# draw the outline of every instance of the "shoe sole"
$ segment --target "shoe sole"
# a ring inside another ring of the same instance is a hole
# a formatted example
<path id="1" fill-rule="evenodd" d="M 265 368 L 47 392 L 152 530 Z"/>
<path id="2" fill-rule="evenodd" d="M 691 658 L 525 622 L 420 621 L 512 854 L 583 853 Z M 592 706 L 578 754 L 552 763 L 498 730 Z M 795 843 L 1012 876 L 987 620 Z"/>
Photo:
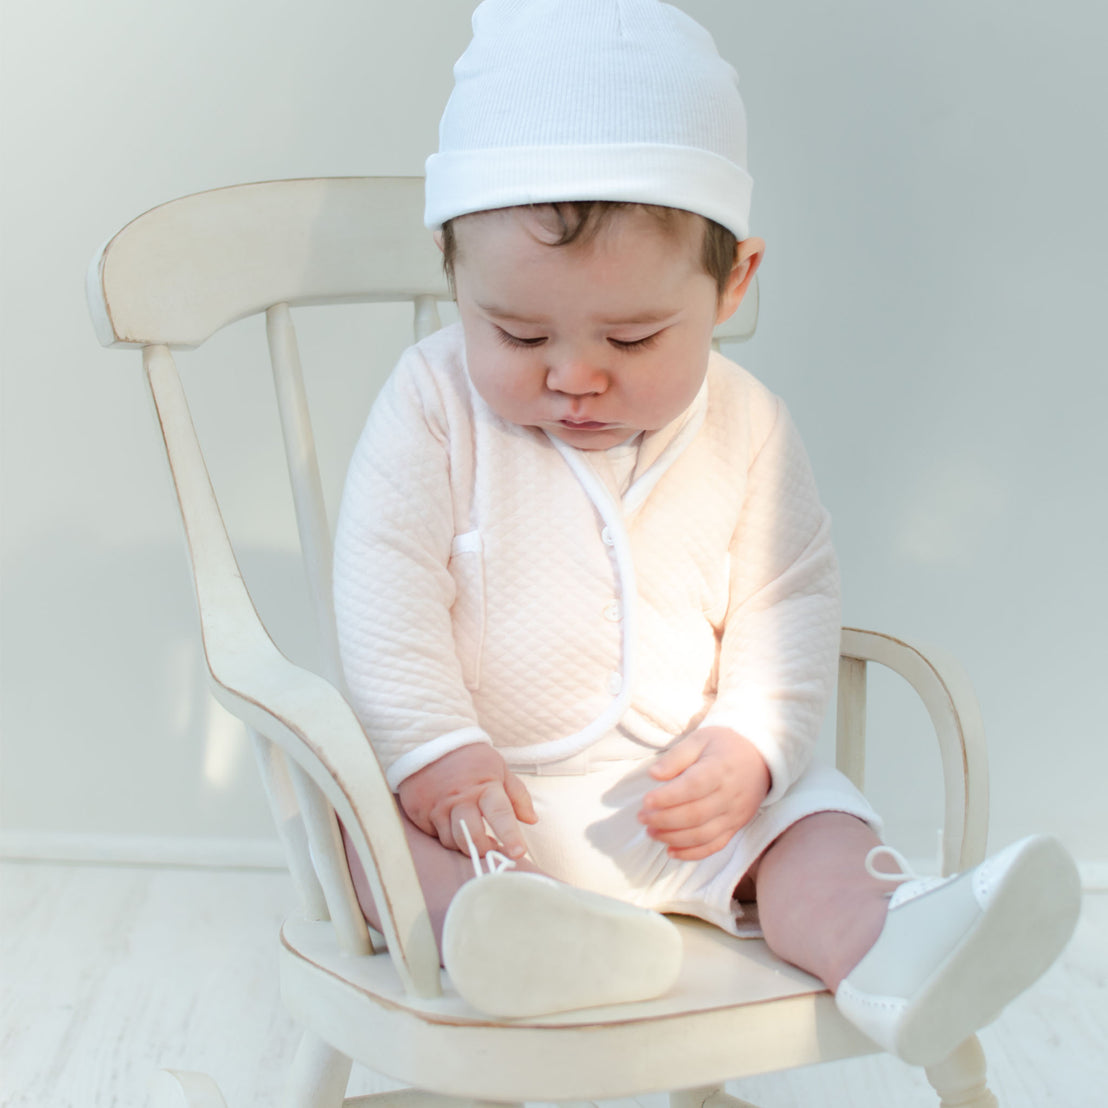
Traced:
<path id="1" fill-rule="evenodd" d="M 1072 935 L 1080 909 L 1080 881 L 1071 858 L 1057 840 L 1044 836 L 1029 840 L 992 893 L 988 907 L 925 986 L 911 999 L 904 1012 L 894 1052 L 912 1064 L 929 1065 L 944 1059 L 972 1033 L 992 1022 L 1009 1002 L 1026 989 L 1052 965 Z"/>
<path id="2" fill-rule="evenodd" d="M 679 931 L 664 916 L 531 873 L 505 872 L 483 876 L 463 885 L 451 903 L 443 929 L 443 963 L 457 992 L 476 1009 L 491 1015 L 515 1018 L 649 999 L 668 991 L 677 979 L 683 955 Z"/>

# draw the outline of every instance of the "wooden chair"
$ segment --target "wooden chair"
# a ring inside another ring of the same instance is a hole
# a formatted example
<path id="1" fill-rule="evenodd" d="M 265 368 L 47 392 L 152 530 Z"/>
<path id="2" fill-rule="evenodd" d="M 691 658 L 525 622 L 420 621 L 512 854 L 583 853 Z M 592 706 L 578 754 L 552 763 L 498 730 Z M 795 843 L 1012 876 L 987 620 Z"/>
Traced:
<path id="1" fill-rule="evenodd" d="M 738 942 L 700 921 L 679 921 L 686 948 L 683 975 L 671 994 L 648 1002 L 518 1021 L 494 1020 L 467 1007 L 440 969 L 428 917 L 389 789 L 358 721 L 343 696 L 331 605 L 331 545 L 290 308 L 306 304 L 400 300 L 413 301 L 417 338 L 439 326 L 435 302 L 449 298 L 436 251 L 421 223 L 422 179 L 348 178 L 282 181 L 225 188 L 172 201 L 137 218 L 107 243 L 90 266 L 88 296 L 98 338 L 104 345 L 140 348 L 176 489 L 194 575 L 203 644 L 215 697 L 248 725 L 300 903 L 280 932 L 280 974 L 284 1003 L 305 1028 L 288 1080 L 287 1104 L 296 1108 L 386 1104 L 415 1108 L 456 1102 L 590 1101 L 671 1090 L 671 1108 L 724 1108 L 745 1103 L 720 1091 L 728 1079 L 876 1052 L 877 1048 L 843 1019 L 820 982 L 777 960 L 760 941 Z M 302 547 L 324 658 L 321 674 L 298 668 L 276 649 L 257 615 L 233 554 L 170 350 L 197 347 L 227 323 L 264 311 Z M 887 635 L 847 628 L 843 633 L 837 713 L 837 764 L 862 785 L 867 665 L 876 662 L 904 675 L 925 703 L 940 744 L 946 794 L 942 854 L 946 873 L 972 866 L 984 856 L 987 813 L 986 755 L 975 697 L 956 664 Z M 985 1087 L 983 1055 L 975 1038 L 927 1073 L 943 1104 L 986 1108 L 997 1103 Z M 383 936 L 370 933 L 358 911 L 335 818 L 348 828 L 384 913 Z M 353 1061 L 410 1086 L 410 1091 L 343 1100 Z M 174 1103 L 210 1108 L 224 1104 L 212 1080 L 200 1074 L 175 1074 Z M 753 332 L 756 296 L 728 329 L 729 338 Z"/>

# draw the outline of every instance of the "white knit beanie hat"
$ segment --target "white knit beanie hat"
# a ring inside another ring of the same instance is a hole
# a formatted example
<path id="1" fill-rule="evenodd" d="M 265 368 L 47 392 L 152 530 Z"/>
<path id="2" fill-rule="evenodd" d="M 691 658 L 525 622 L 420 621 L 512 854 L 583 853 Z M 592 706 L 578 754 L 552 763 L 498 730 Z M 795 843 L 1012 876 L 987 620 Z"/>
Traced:
<path id="1" fill-rule="evenodd" d="M 431 229 L 465 213 L 526 204 L 576 200 L 611 200 L 653 204 L 690 210 L 724 225 L 740 240 L 748 236 L 751 179 L 746 170 L 746 121 L 735 70 L 721 59 L 708 32 L 684 13 L 657 0 L 484 0 L 473 13 L 473 40 L 454 67 L 455 86 L 440 123 L 440 151 L 427 160 L 425 222 Z"/>

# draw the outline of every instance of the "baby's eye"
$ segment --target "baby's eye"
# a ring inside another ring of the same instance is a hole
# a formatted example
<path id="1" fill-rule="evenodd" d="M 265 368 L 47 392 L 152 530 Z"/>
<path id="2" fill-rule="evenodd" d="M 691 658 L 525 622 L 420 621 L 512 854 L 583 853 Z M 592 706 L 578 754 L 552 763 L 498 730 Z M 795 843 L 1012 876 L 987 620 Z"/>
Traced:
<path id="1" fill-rule="evenodd" d="M 515 348 L 530 348 L 538 346 L 547 341 L 544 336 L 528 338 L 523 338 L 507 332 L 501 328 L 497 327 L 496 331 L 498 339 L 504 345 Z"/>
<path id="2" fill-rule="evenodd" d="M 626 351 L 630 351 L 644 349 L 654 344 L 662 333 L 660 331 L 639 339 L 633 340 L 621 340 L 610 337 L 609 342 L 618 349 Z"/>

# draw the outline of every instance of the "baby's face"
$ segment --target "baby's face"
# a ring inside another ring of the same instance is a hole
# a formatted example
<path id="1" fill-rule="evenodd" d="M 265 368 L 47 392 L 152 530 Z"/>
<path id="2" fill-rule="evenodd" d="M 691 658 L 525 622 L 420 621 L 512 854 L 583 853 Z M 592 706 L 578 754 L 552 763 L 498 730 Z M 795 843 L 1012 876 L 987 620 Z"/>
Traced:
<path id="1" fill-rule="evenodd" d="M 736 306 L 718 295 L 715 281 L 701 268 L 699 220 L 668 233 L 649 212 L 634 208 L 615 212 L 591 242 L 553 247 L 550 229 L 529 209 L 515 208 L 463 217 L 456 221 L 455 283 L 460 317 L 464 328 L 469 372 L 474 386 L 493 411 L 511 423 L 544 429 L 560 440 L 580 449 L 602 449 L 621 443 L 640 431 L 658 430 L 686 410 L 705 377 L 713 327 Z"/>

